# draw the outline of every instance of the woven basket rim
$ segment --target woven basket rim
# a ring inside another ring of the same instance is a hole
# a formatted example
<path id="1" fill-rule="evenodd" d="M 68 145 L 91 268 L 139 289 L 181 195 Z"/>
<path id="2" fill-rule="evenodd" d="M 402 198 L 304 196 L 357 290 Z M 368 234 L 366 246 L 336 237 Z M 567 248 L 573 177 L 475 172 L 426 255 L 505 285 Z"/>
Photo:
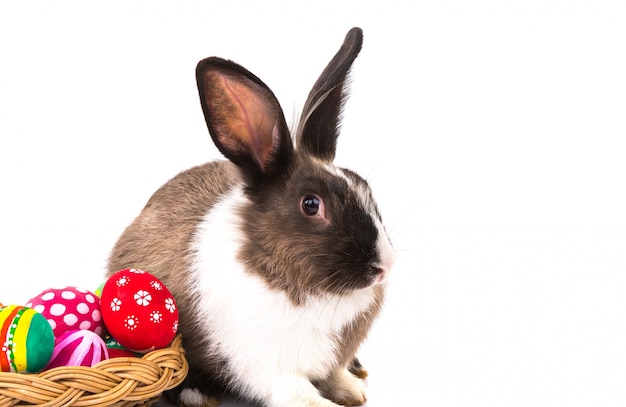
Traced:
<path id="1" fill-rule="evenodd" d="M 179 333 L 167 348 L 154 350 L 140 357 L 117 357 L 102 361 L 93 367 L 73 366 L 62 366 L 34 374 L 0 372 L 0 407 L 21 406 L 39 406 L 43 407 L 80 406 L 110 407 L 115 406 L 148 406 L 157 401 L 163 392 L 179 385 L 187 375 L 189 368 L 182 342 L 182 337 Z"/>

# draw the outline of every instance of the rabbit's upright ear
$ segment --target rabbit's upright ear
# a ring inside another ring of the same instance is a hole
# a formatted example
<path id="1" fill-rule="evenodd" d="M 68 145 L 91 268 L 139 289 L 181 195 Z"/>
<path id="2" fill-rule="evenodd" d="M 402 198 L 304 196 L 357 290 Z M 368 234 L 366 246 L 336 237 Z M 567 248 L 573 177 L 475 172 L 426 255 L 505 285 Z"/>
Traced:
<path id="1" fill-rule="evenodd" d="M 270 175 L 285 167 L 293 152 L 293 147 L 289 131 L 280 105 L 272 91 L 257 77 L 239 65 L 223 59 L 214 57 L 199 61 L 196 70 L 196 76 L 201 104 L 207 125 L 213 141 L 224 156 L 240 167 L 249 175 L 256 179 Z"/>
<path id="2" fill-rule="evenodd" d="M 313 87 L 304 106 L 298 129 L 296 140 L 297 147 L 325 161 L 332 161 L 334 158 L 339 131 L 342 108 L 347 96 L 346 83 L 351 66 L 361 50 L 363 38 L 362 29 L 355 27 L 348 32 L 342 46 L 324 70 Z"/>

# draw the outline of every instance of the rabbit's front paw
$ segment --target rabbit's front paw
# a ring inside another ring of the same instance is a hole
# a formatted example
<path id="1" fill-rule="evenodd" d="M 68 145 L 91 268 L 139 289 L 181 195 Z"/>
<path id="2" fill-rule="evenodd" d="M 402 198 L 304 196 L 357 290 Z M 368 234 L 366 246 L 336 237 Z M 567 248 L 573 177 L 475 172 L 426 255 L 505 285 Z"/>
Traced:
<path id="1" fill-rule="evenodd" d="M 327 380 L 319 384 L 319 388 L 322 394 L 327 398 L 342 406 L 362 406 L 366 401 L 365 388 L 363 382 L 346 369 L 339 369 L 332 374 Z"/>
<path id="2" fill-rule="evenodd" d="M 322 396 L 319 391 L 307 378 L 295 376 L 286 376 L 279 378 L 274 378 L 270 392 L 264 400 L 267 407 L 340 407 L 339 405 Z"/>

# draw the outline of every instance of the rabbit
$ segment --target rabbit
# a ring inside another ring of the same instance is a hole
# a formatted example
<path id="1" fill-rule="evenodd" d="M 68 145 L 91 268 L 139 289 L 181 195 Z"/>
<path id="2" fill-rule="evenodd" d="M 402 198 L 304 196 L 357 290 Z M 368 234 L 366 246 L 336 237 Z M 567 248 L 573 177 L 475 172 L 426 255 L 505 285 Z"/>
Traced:
<path id="1" fill-rule="evenodd" d="M 348 32 L 344 41 L 311 90 L 294 134 L 295 146 L 280 105 L 270 88 L 248 70 L 229 60 L 213 57 L 198 62 L 196 74 L 201 106 L 212 139 L 224 158 L 180 172 L 156 191 L 135 220 L 124 231 L 109 255 L 107 276 L 123 268 L 138 268 L 154 274 L 170 289 L 181 313 L 179 326 L 190 367 L 187 379 L 167 396 L 177 405 L 190 407 L 209 406 L 227 392 L 267 407 L 328 407 L 364 405 L 366 398 L 362 378 L 367 374 L 356 358 L 356 353 L 381 309 L 396 255 L 368 183 L 355 172 L 333 165 L 350 68 L 362 47 L 363 31 L 356 27 Z"/>

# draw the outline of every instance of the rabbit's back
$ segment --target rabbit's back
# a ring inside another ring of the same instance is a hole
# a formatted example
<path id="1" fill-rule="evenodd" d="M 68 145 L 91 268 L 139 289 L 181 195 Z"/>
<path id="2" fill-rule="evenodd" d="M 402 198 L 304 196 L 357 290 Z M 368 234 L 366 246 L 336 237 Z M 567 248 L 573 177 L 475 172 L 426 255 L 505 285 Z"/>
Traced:
<path id="1" fill-rule="evenodd" d="M 211 162 L 183 171 L 167 182 L 154 193 L 139 215 L 125 230 L 113 248 L 108 261 L 108 276 L 123 268 L 136 268 L 145 270 L 155 275 L 165 283 L 179 301 L 185 301 L 190 277 L 192 241 L 197 227 L 205 216 L 217 202 L 240 182 L 237 168 L 228 161 L 221 160 Z M 188 307 L 181 303 L 180 309 L 184 312 Z"/>

